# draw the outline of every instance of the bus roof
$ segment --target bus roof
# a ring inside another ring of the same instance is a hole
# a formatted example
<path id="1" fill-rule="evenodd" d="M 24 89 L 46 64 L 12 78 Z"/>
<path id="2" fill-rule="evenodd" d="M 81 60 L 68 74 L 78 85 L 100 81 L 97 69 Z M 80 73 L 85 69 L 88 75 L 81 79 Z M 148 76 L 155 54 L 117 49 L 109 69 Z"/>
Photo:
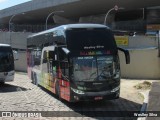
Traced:
<path id="1" fill-rule="evenodd" d="M 8 44 L 0 44 L 0 48 L 2 46 L 8 47 L 12 47 Z"/>
<path id="2" fill-rule="evenodd" d="M 53 28 L 48 30 L 43 31 L 29 36 L 28 38 L 41 35 L 43 34 L 50 33 L 51 32 L 59 29 L 64 30 L 72 29 L 77 28 L 105 28 L 109 29 L 110 28 L 106 26 L 101 24 L 68 24 L 66 25 L 62 25 L 58 27 Z"/>
<path id="3" fill-rule="evenodd" d="M 109 28 L 107 26 L 100 24 L 70 24 L 66 25 L 63 25 L 61 26 L 65 28 L 63 29 L 67 29 L 78 28 Z"/>

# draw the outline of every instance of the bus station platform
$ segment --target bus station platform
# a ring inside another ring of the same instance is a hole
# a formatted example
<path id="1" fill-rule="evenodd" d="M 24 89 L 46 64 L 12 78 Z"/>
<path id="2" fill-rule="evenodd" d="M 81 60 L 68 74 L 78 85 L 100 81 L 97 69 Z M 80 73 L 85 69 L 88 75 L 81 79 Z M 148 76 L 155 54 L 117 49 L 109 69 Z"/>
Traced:
<path id="1" fill-rule="evenodd" d="M 138 119 L 136 120 L 159 120 L 160 118 L 160 92 L 159 90 L 160 86 L 160 82 L 153 82 L 151 88 L 151 90 L 149 91 L 144 92 L 140 93 L 144 96 L 144 101 L 141 108 L 141 112 L 140 116 L 142 117 L 138 117 Z"/>

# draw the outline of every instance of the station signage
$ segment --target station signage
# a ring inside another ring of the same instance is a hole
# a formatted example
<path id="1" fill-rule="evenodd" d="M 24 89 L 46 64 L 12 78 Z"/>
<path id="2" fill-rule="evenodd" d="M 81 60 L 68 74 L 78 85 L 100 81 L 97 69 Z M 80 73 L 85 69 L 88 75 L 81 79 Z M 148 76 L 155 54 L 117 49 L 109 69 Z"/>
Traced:
<path id="1" fill-rule="evenodd" d="M 128 36 L 115 36 L 114 35 L 117 46 L 128 46 L 129 43 L 128 40 L 129 39 Z"/>
<path id="2" fill-rule="evenodd" d="M 147 25 L 147 30 L 151 30 L 156 31 L 160 30 L 160 24 L 150 24 L 152 25 Z"/>

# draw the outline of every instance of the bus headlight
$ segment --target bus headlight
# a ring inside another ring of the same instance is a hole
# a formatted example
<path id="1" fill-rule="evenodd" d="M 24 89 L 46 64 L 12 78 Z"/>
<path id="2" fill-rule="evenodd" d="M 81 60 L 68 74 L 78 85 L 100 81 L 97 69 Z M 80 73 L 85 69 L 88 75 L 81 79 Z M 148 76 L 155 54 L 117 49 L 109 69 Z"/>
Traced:
<path id="1" fill-rule="evenodd" d="M 111 90 L 111 92 L 115 92 L 119 90 L 120 88 L 120 86 L 117 87 Z"/>
<path id="2" fill-rule="evenodd" d="M 71 88 L 72 91 L 78 94 L 86 94 L 82 91 L 77 89 Z"/>
<path id="3" fill-rule="evenodd" d="M 13 76 L 14 74 L 14 72 L 8 72 L 8 76 Z"/>

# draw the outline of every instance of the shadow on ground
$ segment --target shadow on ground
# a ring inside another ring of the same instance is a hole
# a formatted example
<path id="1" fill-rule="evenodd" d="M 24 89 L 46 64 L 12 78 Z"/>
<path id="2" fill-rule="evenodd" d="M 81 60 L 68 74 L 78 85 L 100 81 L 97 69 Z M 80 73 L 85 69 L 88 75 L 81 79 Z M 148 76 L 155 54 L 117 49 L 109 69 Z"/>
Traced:
<path id="1" fill-rule="evenodd" d="M 25 91 L 29 90 L 27 89 L 22 87 L 9 84 L 5 83 L 6 84 L 0 84 L 0 93 L 13 92 Z"/>
<path id="2" fill-rule="evenodd" d="M 134 113 L 140 113 L 140 112 L 142 105 L 138 103 L 122 98 L 118 98 L 120 99 L 111 100 L 95 101 L 85 101 L 73 103 L 70 103 L 66 101 L 62 100 L 61 101 L 65 106 L 70 108 L 72 110 L 68 111 L 56 111 L 56 115 L 59 117 L 89 117 L 94 119 L 103 120 L 137 120 L 137 117 L 134 117 Z M 58 100 L 58 97 L 52 93 L 45 89 L 41 87 L 42 89 L 43 90 L 49 94 L 54 97 Z"/>
<path id="3" fill-rule="evenodd" d="M 120 98 L 115 100 L 97 101 L 92 101 L 73 103 L 69 103 L 65 102 L 66 105 L 78 114 L 83 115 L 85 117 L 90 117 L 98 119 L 106 118 L 106 120 L 108 120 L 112 118 L 116 117 L 116 120 L 117 120 L 118 117 L 118 120 L 137 120 L 137 117 L 134 117 L 134 113 L 139 113 L 142 106 L 142 105 L 129 100 L 122 98 Z"/>

